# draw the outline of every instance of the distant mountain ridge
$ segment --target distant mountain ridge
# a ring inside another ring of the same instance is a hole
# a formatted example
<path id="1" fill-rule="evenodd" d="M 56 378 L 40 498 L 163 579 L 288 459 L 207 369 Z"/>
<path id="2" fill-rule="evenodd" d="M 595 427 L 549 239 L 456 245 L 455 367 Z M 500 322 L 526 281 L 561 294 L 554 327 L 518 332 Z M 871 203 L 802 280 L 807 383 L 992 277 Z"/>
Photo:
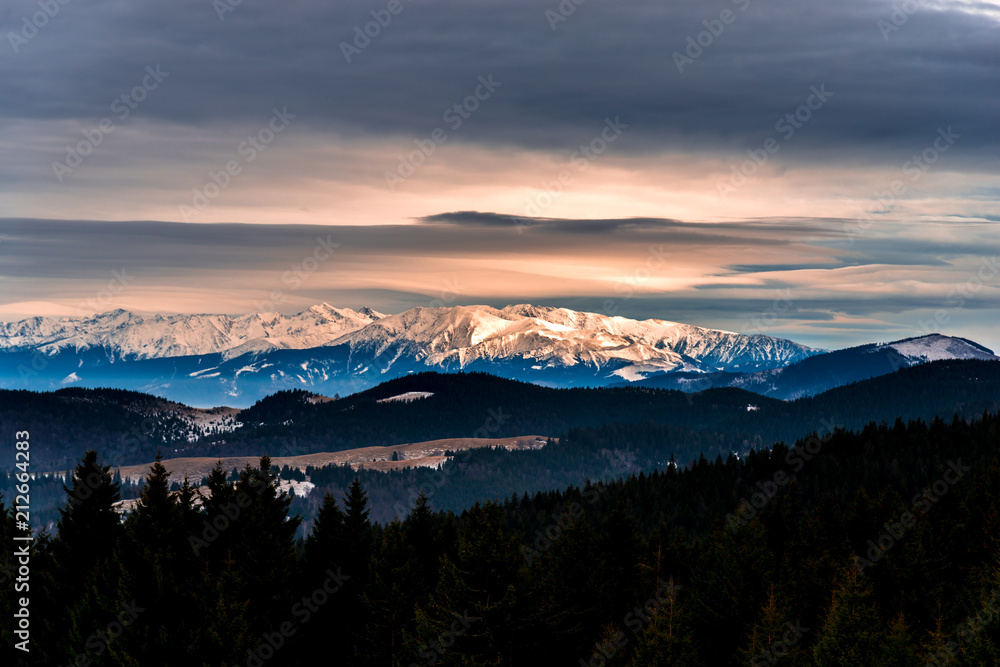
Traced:
<path id="1" fill-rule="evenodd" d="M 65 469 L 97 442 L 107 460 L 117 465 L 145 463 L 160 449 L 168 457 L 287 456 L 372 446 L 391 446 L 449 438 L 505 438 L 532 433 L 561 437 L 575 429 L 617 424 L 662 424 L 675 431 L 666 444 L 682 458 L 703 452 L 726 453 L 786 442 L 835 425 L 857 430 L 869 422 L 954 417 L 969 419 L 1000 410 L 1000 362 L 971 359 L 929 362 L 790 402 L 766 397 L 730 386 L 691 394 L 636 386 L 554 389 L 478 373 L 419 373 L 394 379 L 339 400 L 325 400 L 302 390 L 277 392 L 240 411 L 229 408 L 198 410 L 153 396 L 121 390 L 68 388 L 46 393 L 0 390 L 0 430 L 24 429 L 32 432 L 32 463 L 36 470 Z M 424 397 L 410 401 L 384 400 L 419 393 Z"/>
<path id="2" fill-rule="evenodd" d="M 681 373 L 658 376 L 638 382 L 640 386 L 696 391 L 721 387 L 737 387 L 770 397 L 788 400 L 817 394 L 832 388 L 887 374 L 900 369 L 935 361 L 972 359 L 994 361 L 1000 359 L 990 350 L 970 340 L 935 333 L 888 343 L 875 343 L 834 351 L 804 359 L 779 369 L 772 369 L 751 373 L 729 373 L 699 374 Z"/>
<path id="3" fill-rule="evenodd" d="M 324 303 L 292 316 L 275 313 L 258 313 L 239 316 L 223 315 L 186 315 L 145 317 L 120 309 L 88 317 L 34 318 L 0 325 L 0 351 L 22 351 L 34 348 L 47 355 L 68 351 L 101 351 L 111 360 L 135 360 L 220 353 L 226 352 L 233 356 L 248 352 L 270 349 L 298 349 L 322 346 L 348 332 L 356 330 L 385 316 L 368 308 L 357 310 L 336 308 Z"/>
<path id="4" fill-rule="evenodd" d="M 90 317 L 29 319 L 0 325 L 0 389 L 54 390 L 64 386 L 111 387 L 146 392 L 195 406 L 228 405 L 241 408 L 279 390 L 301 389 L 329 396 L 359 392 L 396 377 L 423 372 L 481 372 L 552 387 L 637 385 L 697 392 L 713 387 L 736 387 L 773 398 L 793 399 L 930 361 L 950 359 L 998 359 L 989 349 L 965 339 L 937 334 L 828 352 L 810 348 L 786 339 L 716 330 L 659 319 L 635 320 L 567 309 L 519 304 L 500 309 L 487 306 L 419 307 L 392 316 L 368 309 L 337 308 L 324 303 L 294 315 L 279 314 L 142 316 L 121 309 Z"/>
<path id="5" fill-rule="evenodd" d="M 276 390 L 298 388 L 329 394 L 358 391 L 393 377 L 426 370 L 481 371 L 553 386 L 605 385 L 622 379 L 631 381 L 666 372 L 755 371 L 778 368 L 822 352 L 784 339 L 716 330 L 657 319 L 641 321 L 558 308 L 518 305 L 498 309 L 487 306 L 416 308 L 390 316 L 366 308 L 356 311 L 323 304 L 293 316 L 268 313 L 235 317 L 226 315 L 158 316 L 146 318 L 121 310 L 87 318 L 34 318 L 0 326 L 0 360 L 8 371 L 0 376 L 0 386 L 7 388 L 52 389 L 67 385 L 110 386 L 144 391 L 199 405 L 246 405 Z"/>

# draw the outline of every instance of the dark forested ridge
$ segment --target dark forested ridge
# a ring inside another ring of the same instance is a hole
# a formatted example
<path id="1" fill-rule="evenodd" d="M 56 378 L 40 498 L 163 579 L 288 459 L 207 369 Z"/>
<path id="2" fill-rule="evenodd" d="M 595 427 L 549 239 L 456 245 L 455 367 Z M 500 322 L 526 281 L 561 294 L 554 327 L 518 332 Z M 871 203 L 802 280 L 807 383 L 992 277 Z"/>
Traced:
<path id="1" fill-rule="evenodd" d="M 174 411 L 181 406 L 147 394 L 119 389 L 98 389 L 67 388 L 52 392 L 37 392 L 22 390 L 0 390 L 0 427 L 6 438 L 16 430 L 27 430 L 37 437 L 32 449 L 32 463 L 35 470 L 68 470 L 89 447 L 100 446 L 108 460 L 118 465 L 148 462 L 159 448 L 169 452 L 176 443 L 186 443 L 190 431 Z M 11 454 L 5 460 L 14 461 Z M 9 444 L 5 439 L 5 452 Z"/>
<path id="2" fill-rule="evenodd" d="M 685 372 L 660 374 L 635 382 L 635 385 L 656 388 L 678 388 L 687 391 L 718 387 L 735 386 L 767 396 L 785 399 L 814 395 L 833 388 L 888 374 L 900 369 L 923 364 L 923 359 L 918 356 L 906 356 L 890 344 L 870 343 L 864 345 L 836 350 L 808 357 L 780 368 L 746 373 L 722 372 L 703 374 Z M 959 347 L 965 347 L 964 354 L 992 356 L 992 351 L 968 339 L 952 337 L 947 340 Z M 904 344 L 914 341 L 940 339 L 940 333 L 901 340 L 895 343 Z"/>
<path id="3" fill-rule="evenodd" d="M 1000 417 L 993 414 L 976 419 L 875 425 L 756 452 L 626 477 L 621 480 L 476 505 L 460 514 L 431 511 L 422 497 L 407 515 L 384 526 L 370 522 L 367 492 L 360 482 L 325 500 L 306 540 L 297 543 L 288 497 L 277 494 L 269 460 L 243 471 L 234 485 L 220 468 L 208 479 L 212 494 L 200 509 L 190 486 L 169 494 L 166 470 L 154 463 L 137 507 L 122 524 L 112 509 L 119 487 L 92 452 L 75 469 L 55 537 L 38 535 L 30 557 L 31 653 L 15 653 L 11 623 L 0 626 L 4 664 L 65 665 L 415 665 L 772 665 L 994 665 L 1000 655 Z M 9 506 L 3 512 L 0 561 L 14 562 L 14 518 Z M 9 620 L 15 604 L 8 567 L 0 607 Z M 609 425 L 603 437 L 628 441 L 633 436 Z"/>
<path id="4" fill-rule="evenodd" d="M 176 416 L 176 405 L 151 396 L 117 390 L 66 389 L 51 393 L 0 390 L 0 427 L 4 432 L 29 428 L 39 441 L 32 460 L 36 470 L 67 469 L 86 449 L 97 446 L 111 465 L 149 462 L 159 449 L 169 456 L 279 456 L 460 437 L 502 437 L 535 434 L 558 437 L 572 428 L 594 427 L 609 423 L 657 423 L 711 435 L 722 451 L 741 451 L 795 438 L 833 422 L 847 428 L 859 428 L 870 421 L 976 415 L 1000 407 L 1000 361 L 938 361 L 834 389 L 814 397 L 785 402 L 729 387 L 694 393 L 638 387 L 553 389 L 481 374 L 418 374 L 392 380 L 370 390 L 329 402 L 313 402 L 304 391 L 282 391 L 239 413 L 237 430 L 199 435 Z M 434 396 L 410 402 L 377 402 L 410 391 L 432 392 Z"/>

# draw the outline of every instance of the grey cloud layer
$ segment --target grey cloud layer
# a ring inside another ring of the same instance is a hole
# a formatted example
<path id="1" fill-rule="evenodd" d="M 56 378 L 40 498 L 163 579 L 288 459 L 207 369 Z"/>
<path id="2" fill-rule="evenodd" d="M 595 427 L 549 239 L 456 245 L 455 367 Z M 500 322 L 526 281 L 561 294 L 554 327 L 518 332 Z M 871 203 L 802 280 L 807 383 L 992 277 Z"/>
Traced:
<path id="1" fill-rule="evenodd" d="M 773 333 L 828 347 L 866 341 L 872 330 L 913 336 L 936 310 L 946 309 L 952 328 L 936 326 L 996 346 L 995 314 L 1000 307 L 1000 275 L 992 274 L 978 286 L 970 286 L 958 309 L 949 294 L 975 277 L 980 266 L 998 254 L 1000 239 L 990 224 L 967 225 L 962 243 L 944 244 L 934 239 L 947 225 L 927 226 L 921 237 L 906 240 L 906 259 L 894 249 L 894 230 L 858 238 L 848 251 L 840 237 L 841 220 L 760 220 L 715 224 L 646 219 L 641 222 L 535 219 L 528 228 L 456 224 L 455 220 L 492 220 L 491 213 L 437 215 L 449 221 L 403 226 L 344 226 L 201 224 L 0 219 L 3 254 L 0 263 L 0 281 L 18 288 L 5 293 L 1 306 L 19 301 L 73 299 L 102 288 L 113 270 L 125 268 L 136 276 L 134 290 L 150 290 L 150 308 L 155 309 L 155 291 L 175 294 L 202 288 L 228 295 L 227 307 L 207 305 L 201 311 L 245 312 L 276 288 L 290 292 L 283 275 L 311 255 L 319 240 L 341 244 L 330 260 L 319 265 L 314 278 L 304 281 L 292 300 L 274 308 L 291 311 L 325 300 L 340 306 L 370 306 L 389 313 L 429 304 L 446 292 L 448 304 L 488 303 L 497 306 L 527 301 L 605 312 L 611 299 L 615 314 L 641 318 L 656 317 L 738 330 L 779 300 L 790 301 Z M 700 264 L 709 279 L 676 288 L 655 288 L 655 281 Z M 543 270 L 562 261 L 580 268 L 577 278 L 564 281 Z M 610 266 L 624 267 L 618 282 L 597 282 L 595 273 Z M 731 263 L 733 255 L 750 260 L 775 252 L 789 262 Z M 646 279 L 638 269 L 653 266 Z M 528 282 L 537 292 L 525 298 Z"/>
<path id="2" fill-rule="evenodd" d="M 962 160 L 993 161 L 1000 137 L 996 66 L 1000 58 L 998 21 L 963 11 L 921 8 L 885 41 L 875 22 L 892 13 L 891 1 L 850 0 L 834 3 L 796 0 L 733 2 L 588 1 L 552 31 L 544 12 L 558 8 L 555 0 L 410 1 L 349 65 L 338 46 L 387 5 L 383 1 L 349 3 L 288 0 L 278 3 L 242 3 L 220 21 L 210 1 L 176 0 L 169 3 L 70 2 L 15 55 L 7 42 L 7 32 L 20 30 L 21 17 L 38 11 L 35 1 L 17 0 L 3 22 L 4 50 L 0 62 L 0 116 L 4 121 L 78 119 L 84 127 L 109 114 L 108 103 L 140 81 L 145 66 L 159 64 L 170 74 L 169 84 L 143 107 L 143 117 L 172 125 L 225 125 L 256 121 L 274 105 L 288 105 L 306 126 L 350 136 L 423 136 L 442 124 L 442 111 L 472 93 L 478 76 L 491 73 L 503 84 L 456 140 L 525 148 L 564 148 L 589 139 L 604 117 L 619 115 L 633 126 L 618 150 L 639 153 L 687 148 L 736 150 L 755 147 L 774 132 L 775 121 L 804 102 L 812 85 L 825 84 L 835 95 L 785 151 L 784 159 L 834 160 L 895 160 L 923 147 L 939 125 L 950 125 L 963 134 Z M 672 56 L 728 8 L 737 18 L 680 74 Z"/>
<path id="3" fill-rule="evenodd" d="M 526 182 L 498 177 L 488 208 L 526 211 L 511 192 L 551 181 L 577 146 L 594 138 L 611 116 L 631 126 L 587 178 L 618 179 L 600 216 L 637 214 L 710 218 L 687 209 L 628 208 L 629 197 L 686 191 L 670 179 L 727 170 L 778 133 L 774 123 L 805 102 L 815 86 L 834 94 L 792 138 L 782 138 L 779 158 L 767 166 L 805 177 L 785 181 L 815 190 L 780 193 L 766 214 L 847 215 L 839 209 L 784 208 L 783 198 L 874 196 L 842 189 L 836 179 L 846 173 L 881 174 L 870 186 L 881 193 L 903 178 L 917 213 L 900 224 L 895 206 L 864 200 L 874 219 L 853 237 L 843 233 L 859 219 L 775 218 L 705 222 L 646 217 L 570 220 L 541 217 L 516 221 L 497 212 L 456 211 L 427 215 L 406 226 L 238 225 L 0 219 L 0 277 L 4 303 L 65 302 L 98 290 L 113 269 L 135 268 L 134 294 L 195 295 L 179 307 L 240 312 L 282 283 L 281 277 L 327 235 L 344 247 L 282 309 L 320 300 L 393 312 L 434 300 L 450 273 L 473 284 L 454 303 L 533 301 L 599 311 L 609 297 L 630 317 L 658 316 L 735 329 L 790 289 L 796 306 L 782 312 L 783 333 L 823 347 L 862 340 L 874 329 L 911 335 L 934 309 L 949 308 L 946 295 L 1000 249 L 994 222 L 998 220 L 1000 11 L 999 5 L 926 1 L 885 39 L 876 22 L 890 19 L 896 0 L 682 0 L 587 0 L 553 30 L 545 11 L 558 11 L 559 0 L 401 0 L 403 9 L 347 64 L 340 46 L 388 5 L 388 0 L 242 2 L 220 20 L 211 0 L 172 0 L 168 3 L 71 0 L 15 54 L 7 36 L 39 9 L 36 0 L 11 0 L 0 22 L 0 216 L 167 218 L 236 153 L 242 137 L 265 124 L 276 106 L 297 115 L 292 129 L 213 206 L 233 206 L 262 222 L 295 220 L 295 210 L 319 207 L 311 221 L 348 221 L 374 207 L 380 224 L 476 204 L 451 202 L 469 160 L 486 165 L 469 177 L 492 187 L 489 176 L 524 166 Z M 502 85 L 447 142 L 472 146 L 426 166 L 412 188 L 418 205 L 392 207 L 381 176 L 401 153 L 445 123 L 442 112 L 473 93 L 479 76 L 491 75 Z M 158 64 L 169 76 L 76 174 L 57 183 L 50 164 L 112 112 L 110 105 Z M 995 280 L 965 300 L 952 331 L 1000 346 L 994 318 L 1000 302 Z M 962 136 L 926 180 L 911 180 L 901 164 L 933 142 L 942 126 Z M 643 289 L 623 299 L 614 282 L 632 275 L 659 243 L 675 254 Z M 674 59 L 726 9 L 735 17 L 680 73 Z M 601 183 L 581 183 L 573 212 L 551 208 L 540 214 L 581 216 Z"/>

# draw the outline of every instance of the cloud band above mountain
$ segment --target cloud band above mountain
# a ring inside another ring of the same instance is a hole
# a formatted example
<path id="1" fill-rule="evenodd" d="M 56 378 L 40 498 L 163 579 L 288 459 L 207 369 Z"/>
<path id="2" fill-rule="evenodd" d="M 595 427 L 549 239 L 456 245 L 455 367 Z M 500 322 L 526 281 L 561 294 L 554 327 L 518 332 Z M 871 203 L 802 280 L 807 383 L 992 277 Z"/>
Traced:
<path id="1" fill-rule="evenodd" d="M 238 225 L 0 219 L 3 252 L 0 277 L 7 285 L 0 312 L 7 321 L 36 315 L 85 314 L 121 307 L 146 313 L 297 312 L 323 300 L 343 308 L 368 306 L 390 314 L 418 306 L 482 304 L 497 306 L 526 302 L 639 318 L 655 317 L 728 330 L 782 336 L 827 349 L 871 340 L 873 330 L 897 338 L 937 331 L 970 337 L 992 347 L 1000 347 L 992 317 L 1000 305 L 1000 239 L 990 223 L 964 223 L 960 242 L 954 235 L 955 223 L 908 226 L 908 238 L 900 240 L 900 222 L 884 221 L 859 230 L 855 220 L 768 219 L 721 223 L 686 223 L 673 220 L 574 220 L 530 219 L 522 226 L 491 213 L 453 213 L 424 219 L 421 224 L 387 226 Z"/>

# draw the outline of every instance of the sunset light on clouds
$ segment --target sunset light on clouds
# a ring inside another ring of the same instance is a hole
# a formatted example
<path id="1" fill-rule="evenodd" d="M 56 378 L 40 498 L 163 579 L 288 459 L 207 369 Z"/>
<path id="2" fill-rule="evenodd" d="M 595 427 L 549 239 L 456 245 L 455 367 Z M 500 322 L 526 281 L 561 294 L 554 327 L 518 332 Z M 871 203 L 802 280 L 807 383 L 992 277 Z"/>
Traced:
<path id="1" fill-rule="evenodd" d="M 2 16 L 7 52 L 0 62 L 0 204 L 2 319 L 71 314 L 117 270 L 128 269 L 136 278 L 107 305 L 144 312 L 250 312 L 263 302 L 289 314 L 319 302 L 396 312 L 446 297 L 448 305 L 538 303 L 643 318 L 666 319 L 739 331 L 780 302 L 765 332 L 824 347 L 920 334 L 926 327 L 1000 346 L 992 317 L 1000 303 L 995 257 L 1000 243 L 1000 138 L 997 70 L 1000 29 L 995 3 L 923 2 L 904 12 L 889 2 L 806 3 L 720 2 L 403 2 L 389 15 L 386 3 L 344 4 L 297 0 L 276 6 L 245 2 L 221 11 L 211 3 L 186 0 L 168 6 L 66 5 L 28 40 L 20 32 L 35 3 L 14 1 Z M 340 246 L 292 291 L 285 274 L 309 256 L 319 236 Z"/>

